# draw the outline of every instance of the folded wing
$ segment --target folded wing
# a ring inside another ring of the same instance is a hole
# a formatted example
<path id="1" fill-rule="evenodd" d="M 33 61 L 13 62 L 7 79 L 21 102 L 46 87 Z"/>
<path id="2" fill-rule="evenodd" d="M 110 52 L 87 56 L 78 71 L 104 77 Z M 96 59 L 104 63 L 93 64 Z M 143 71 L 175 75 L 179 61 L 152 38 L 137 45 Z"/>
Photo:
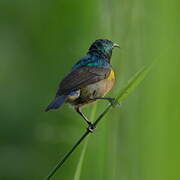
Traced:
<path id="1" fill-rule="evenodd" d="M 88 67 L 82 67 L 80 68 L 75 70 L 69 73 L 61 82 L 59 86 L 59 88 L 56 94 L 56 96 L 59 96 L 67 93 L 71 91 L 77 90 L 91 84 L 95 83 L 104 79 L 109 76 L 111 69 L 109 68 Z"/>

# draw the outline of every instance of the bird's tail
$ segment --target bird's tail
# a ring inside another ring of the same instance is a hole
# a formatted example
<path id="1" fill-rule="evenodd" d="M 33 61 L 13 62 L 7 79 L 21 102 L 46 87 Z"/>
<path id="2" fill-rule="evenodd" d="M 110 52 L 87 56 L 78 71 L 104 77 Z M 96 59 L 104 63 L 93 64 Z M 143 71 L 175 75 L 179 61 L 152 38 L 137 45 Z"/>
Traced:
<path id="1" fill-rule="evenodd" d="M 55 97 L 55 98 L 48 106 L 45 110 L 45 112 L 49 111 L 51 109 L 56 109 L 63 105 L 63 104 L 65 101 L 67 97 L 67 95 L 61 95 L 63 96 L 59 96 Z"/>

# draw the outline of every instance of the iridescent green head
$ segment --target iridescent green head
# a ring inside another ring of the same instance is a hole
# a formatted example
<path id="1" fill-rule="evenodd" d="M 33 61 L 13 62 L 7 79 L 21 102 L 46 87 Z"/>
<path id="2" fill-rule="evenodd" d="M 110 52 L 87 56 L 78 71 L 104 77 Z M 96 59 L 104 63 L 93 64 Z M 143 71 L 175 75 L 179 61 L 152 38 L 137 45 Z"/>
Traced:
<path id="1" fill-rule="evenodd" d="M 89 49 L 88 54 L 94 55 L 99 57 L 102 58 L 106 59 L 109 63 L 112 55 L 112 51 L 114 47 L 119 47 L 119 45 L 115 43 L 112 42 L 112 41 L 105 39 L 99 39 L 97 40 L 91 45 Z"/>

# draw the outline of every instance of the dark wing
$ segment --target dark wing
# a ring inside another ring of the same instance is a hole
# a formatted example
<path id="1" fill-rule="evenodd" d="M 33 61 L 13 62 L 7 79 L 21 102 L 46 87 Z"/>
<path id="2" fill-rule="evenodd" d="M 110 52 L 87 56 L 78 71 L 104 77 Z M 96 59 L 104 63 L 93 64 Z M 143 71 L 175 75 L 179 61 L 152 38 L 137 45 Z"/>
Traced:
<path id="1" fill-rule="evenodd" d="M 77 90 L 86 86 L 97 82 L 106 78 L 109 74 L 111 70 L 110 68 L 106 68 L 90 67 L 82 67 L 69 73 L 61 82 L 59 86 L 59 88 L 56 95 L 57 96 L 61 95 L 73 90 Z"/>

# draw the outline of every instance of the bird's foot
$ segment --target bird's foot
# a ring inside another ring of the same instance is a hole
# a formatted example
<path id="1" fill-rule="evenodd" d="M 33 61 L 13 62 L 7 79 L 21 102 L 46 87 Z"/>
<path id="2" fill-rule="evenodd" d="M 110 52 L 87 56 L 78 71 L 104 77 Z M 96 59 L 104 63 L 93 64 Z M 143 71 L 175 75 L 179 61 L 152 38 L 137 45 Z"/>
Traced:
<path id="1" fill-rule="evenodd" d="M 116 98 L 109 98 L 108 100 L 112 107 L 115 107 L 116 106 L 115 99 Z"/>
<path id="2" fill-rule="evenodd" d="M 110 102 L 110 103 L 112 107 L 116 107 L 118 104 L 120 107 L 121 103 L 116 102 L 116 99 L 115 98 L 111 98 L 107 100 Z"/>
<path id="3" fill-rule="evenodd" d="M 91 122 L 88 123 L 89 125 L 87 129 L 88 131 L 92 133 L 96 128 L 94 124 Z"/>

